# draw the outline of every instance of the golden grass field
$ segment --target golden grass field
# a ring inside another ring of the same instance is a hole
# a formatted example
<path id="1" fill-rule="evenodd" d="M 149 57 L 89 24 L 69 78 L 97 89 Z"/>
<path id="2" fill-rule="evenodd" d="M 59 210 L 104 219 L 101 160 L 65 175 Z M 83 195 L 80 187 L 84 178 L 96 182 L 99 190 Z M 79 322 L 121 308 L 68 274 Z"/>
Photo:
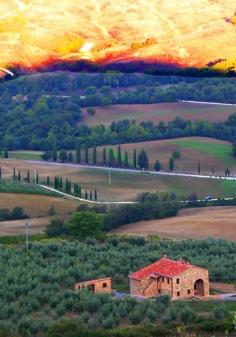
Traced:
<path id="1" fill-rule="evenodd" d="M 186 209 L 179 212 L 178 216 L 161 220 L 143 221 L 137 223 L 126 225 L 112 231 L 111 234 L 124 235 L 143 235 L 141 236 L 156 235 L 164 238 L 179 239 L 179 240 L 186 239 L 205 239 L 210 237 L 219 238 L 224 238 L 228 240 L 236 240 L 236 224 L 235 220 L 236 216 L 236 207 L 213 207 L 211 208 L 202 208 Z"/>
<path id="2" fill-rule="evenodd" d="M 6 193 L 0 193 L 0 208 L 4 208 L 12 210 L 16 206 L 20 206 L 24 208 L 24 212 L 31 218 L 25 220 L 3 221 L 0 222 L 0 236 L 9 235 L 24 235 L 24 223 L 27 221 L 30 225 L 30 234 L 41 233 L 50 222 L 53 217 L 49 216 L 48 212 L 51 207 L 55 208 L 56 213 L 55 217 L 68 218 L 70 214 L 74 212 L 78 206 L 78 202 L 74 200 L 69 200 L 64 198 L 39 195 L 20 194 Z"/>
<path id="3" fill-rule="evenodd" d="M 12 210 L 15 206 L 19 206 L 23 207 L 26 214 L 30 217 L 34 218 L 39 217 L 43 217 L 48 216 L 48 212 L 51 207 L 54 207 L 57 215 L 60 216 L 64 216 L 75 211 L 77 206 L 78 206 L 78 202 L 74 200 L 69 200 L 64 198 L 39 195 L 22 194 L 6 193 L 0 193 L 0 208 L 4 208 Z"/>

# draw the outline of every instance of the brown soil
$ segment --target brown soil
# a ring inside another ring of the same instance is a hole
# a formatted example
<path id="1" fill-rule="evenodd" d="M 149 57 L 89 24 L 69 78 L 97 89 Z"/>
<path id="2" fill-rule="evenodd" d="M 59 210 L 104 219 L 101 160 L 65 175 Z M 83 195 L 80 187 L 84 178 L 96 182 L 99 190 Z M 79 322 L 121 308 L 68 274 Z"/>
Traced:
<path id="1" fill-rule="evenodd" d="M 161 220 L 143 221 L 137 223 L 126 225 L 112 231 L 113 234 L 126 235 L 157 235 L 164 238 L 185 239 L 189 238 L 198 239 L 205 239 L 209 237 L 220 238 L 224 238 L 230 240 L 236 240 L 236 207 L 214 207 L 210 208 L 198 208 L 182 210 L 177 217 L 170 218 Z"/>
<path id="2" fill-rule="evenodd" d="M 210 288 L 218 291 L 224 293 L 234 293 L 236 290 L 236 286 L 233 284 L 222 283 L 216 282 L 211 282 L 210 284 Z"/>
<path id="3" fill-rule="evenodd" d="M 24 235 L 25 232 L 24 225 L 26 221 L 30 224 L 29 231 L 29 235 L 32 234 L 42 233 L 46 225 L 50 224 L 51 217 L 45 217 L 43 218 L 33 218 L 25 220 L 6 221 L 0 222 L 0 236 L 15 235 Z"/>

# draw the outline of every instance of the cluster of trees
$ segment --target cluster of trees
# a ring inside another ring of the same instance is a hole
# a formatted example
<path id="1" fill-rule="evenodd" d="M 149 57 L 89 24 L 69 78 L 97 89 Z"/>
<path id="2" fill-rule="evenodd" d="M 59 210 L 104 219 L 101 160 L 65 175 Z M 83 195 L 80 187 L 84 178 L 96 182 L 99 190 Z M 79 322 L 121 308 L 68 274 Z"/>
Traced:
<path id="1" fill-rule="evenodd" d="M 27 214 L 25 212 L 22 206 L 16 206 L 11 210 L 5 208 L 1 208 L 0 211 L 0 221 L 15 220 L 25 219 L 29 218 Z"/>
<path id="2" fill-rule="evenodd" d="M 58 328 L 47 330 L 54 320 L 57 324 L 58 320 L 73 316 L 80 329 L 89 329 L 93 331 L 92 336 L 97 335 L 95 330 L 100 328 L 109 329 L 127 324 L 144 325 L 177 323 L 178 326 L 197 324 L 206 320 L 211 320 L 212 332 L 221 320 L 216 312 L 219 304 L 212 304 L 210 309 L 211 313 L 205 313 L 204 317 L 200 316 L 189 307 L 191 304 L 180 302 L 170 302 L 168 296 L 161 297 L 150 301 L 138 301 L 130 297 L 114 300 L 108 295 L 97 295 L 84 291 L 75 295 L 72 290 L 76 282 L 104 277 L 110 275 L 113 279 L 113 285 L 115 289 L 124 288 L 128 289 L 128 275 L 130 271 L 134 271 L 157 260 L 165 254 L 175 259 L 185 256 L 194 264 L 209 268 L 210 280 L 232 281 L 235 276 L 236 242 L 210 239 L 202 241 L 188 240 L 182 241 L 160 240 L 146 240 L 142 238 L 123 238 L 111 237 L 100 242 L 90 238 L 83 242 L 62 240 L 31 244 L 29 256 L 22 245 L 13 247 L 9 245 L 2 246 L 0 252 L 0 260 L 7 262 L 1 264 L 0 279 L 1 283 L 0 294 L 1 309 L 0 314 L 0 330 L 5 329 L 14 336 L 41 336 L 48 331 L 47 337 L 61 336 L 62 331 Z M 228 312 L 222 310 L 220 317 L 231 318 Z M 78 333 L 68 334 L 69 328 L 62 333 L 67 336 L 74 336 Z M 106 336 L 105 332 L 100 336 Z M 227 326 L 230 331 L 231 326 Z M 127 333 L 123 336 L 131 335 Z"/>
<path id="3" fill-rule="evenodd" d="M 58 190 L 67 193 L 75 195 L 75 196 L 89 200 L 92 200 L 97 201 L 98 195 L 97 189 L 93 190 L 84 190 L 83 192 L 81 185 L 78 183 L 72 183 L 70 179 L 66 178 L 64 182 L 63 177 L 58 176 L 55 176 L 54 179 L 47 175 L 45 184 L 50 187 L 50 186 L 53 187 Z M 38 184 L 39 182 L 39 176 L 38 179 Z"/>
<path id="4" fill-rule="evenodd" d="M 177 200 L 175 193 L 159 195 L 158 193 L 151 193 L 147 192 L 142 194 L 136 199 L 137 203 L 136 204 L 126 205 L 111 208 L 104 217 L 104 228 L 107 232 L 117 227 L 127 224 L 144 220 L 148 220 L 165 218 L 169 217 L 176 216 L 181 207 Z"/>
<path id="5" fill-rule="evenodd" d="M 236 142 L 236 113 L 230 116 L 225 122 L 214 122 L 203 120 L 189 121 L 191 120 L 185 120 L 179 117 L 168 123 L 160 122 L 156 125 L 150 121 L 142 122 L 138 124 L 133 120 L 124 119 L 113 123 L 109 126 L 97 125 L 91 128 L 85 125 L 80 125 L 77 129 L 77 135 L 70 149 L 79 148 L 83 147 L 88 148 L 109 144 L 110 145 L 117 144 L 138 142 L 154 140 L 171 139 L 182 137 L 190 137 L 194 136 L 209 137 L 228 141 L 233 143 Z M 56 150 L 60 149 L 59 145 L 55 146 L 55 136 L 54 134 L 54 139 L 50 144 L 48 152 L 49 156 L 45 155 L 45 159 L 57 159 Z M 62 161 L 71 160 L 72 156 L 71 152 L 65 153 L 67 152 L 64 150 L 60 152 L 60 160 Z M 88 156 L 85 152 L 85 163 L 88 159 Z M 79 162 L 80 158 L 79 156 L 75 161 Z"/>
<path id="6" fill-rule="evenodd" d="M 177 215 L 178 212 L 182 206 L 178 201 L 176 195 L 173 193 L 160 195 L 156 193 L 151 193 L 147 192 L 138 196 L 136 203 L 127 205 L 116 206 L 109 208 L 105 206 L 100 206 L 89 208 L 85 206 L 79 207 L 77 212 L 72 217 L 69 222 L 65 223 L 61 220 L 51 222 L 47 227 L 47 234 L 50 236 L 70 235 L 81 240 L 83 240 L 89 237 L 94 237 L 99 238 L 103 236 L 104 231 L 106 232 L 123 225 L 143 220 L 159 219 Z"/>

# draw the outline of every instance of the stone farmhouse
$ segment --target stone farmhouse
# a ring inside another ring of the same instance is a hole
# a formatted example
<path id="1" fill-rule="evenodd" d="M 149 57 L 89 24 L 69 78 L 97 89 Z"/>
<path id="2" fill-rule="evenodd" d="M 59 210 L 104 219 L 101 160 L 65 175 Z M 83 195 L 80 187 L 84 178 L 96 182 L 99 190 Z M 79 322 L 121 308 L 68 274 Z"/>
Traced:
<path id="1" fill-rule="evenodd" d="M 209 297 L 209 281 L 208 270 L 191 264 L 183 259 L 176 261 L 163 257 L 163 258 L 135 272 L 130 274 L 130 290 L 132 295 L 146 297 L 155 297 L 162 294 L 169 294 L 172 299 L 182 299 L 194 297 Z"/>
<path id="2" fill-rule="evenodd" d="M 93 280 L 83 282 L 75 284 L 75 291 L 79 291 L 82 289 L 86 288 L 90 290 L 94 293 L 112 293 L 112 282 L 110 277 L 106 278 L 104 278 Z"/>

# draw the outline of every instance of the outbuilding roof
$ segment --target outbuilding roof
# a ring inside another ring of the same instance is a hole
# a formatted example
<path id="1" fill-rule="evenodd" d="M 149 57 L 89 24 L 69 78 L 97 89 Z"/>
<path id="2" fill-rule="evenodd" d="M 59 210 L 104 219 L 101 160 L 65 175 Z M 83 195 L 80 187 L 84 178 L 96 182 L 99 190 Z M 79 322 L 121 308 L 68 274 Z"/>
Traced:
<path id="1" fill-rule="evenodd" d="M 190 268 L 194 267 L 194 266 L 187 262 L 183 260 L 179 260 L 177 261 L 169 259 L 165 257 L 161 259 L 137 271 L 131 274 L 131 278 L 139 280 L 148 277 L 153 277 L 154 275 L 158 276 L 162 276 L 171 278 L 178 275 L 187 270 Z"/>

